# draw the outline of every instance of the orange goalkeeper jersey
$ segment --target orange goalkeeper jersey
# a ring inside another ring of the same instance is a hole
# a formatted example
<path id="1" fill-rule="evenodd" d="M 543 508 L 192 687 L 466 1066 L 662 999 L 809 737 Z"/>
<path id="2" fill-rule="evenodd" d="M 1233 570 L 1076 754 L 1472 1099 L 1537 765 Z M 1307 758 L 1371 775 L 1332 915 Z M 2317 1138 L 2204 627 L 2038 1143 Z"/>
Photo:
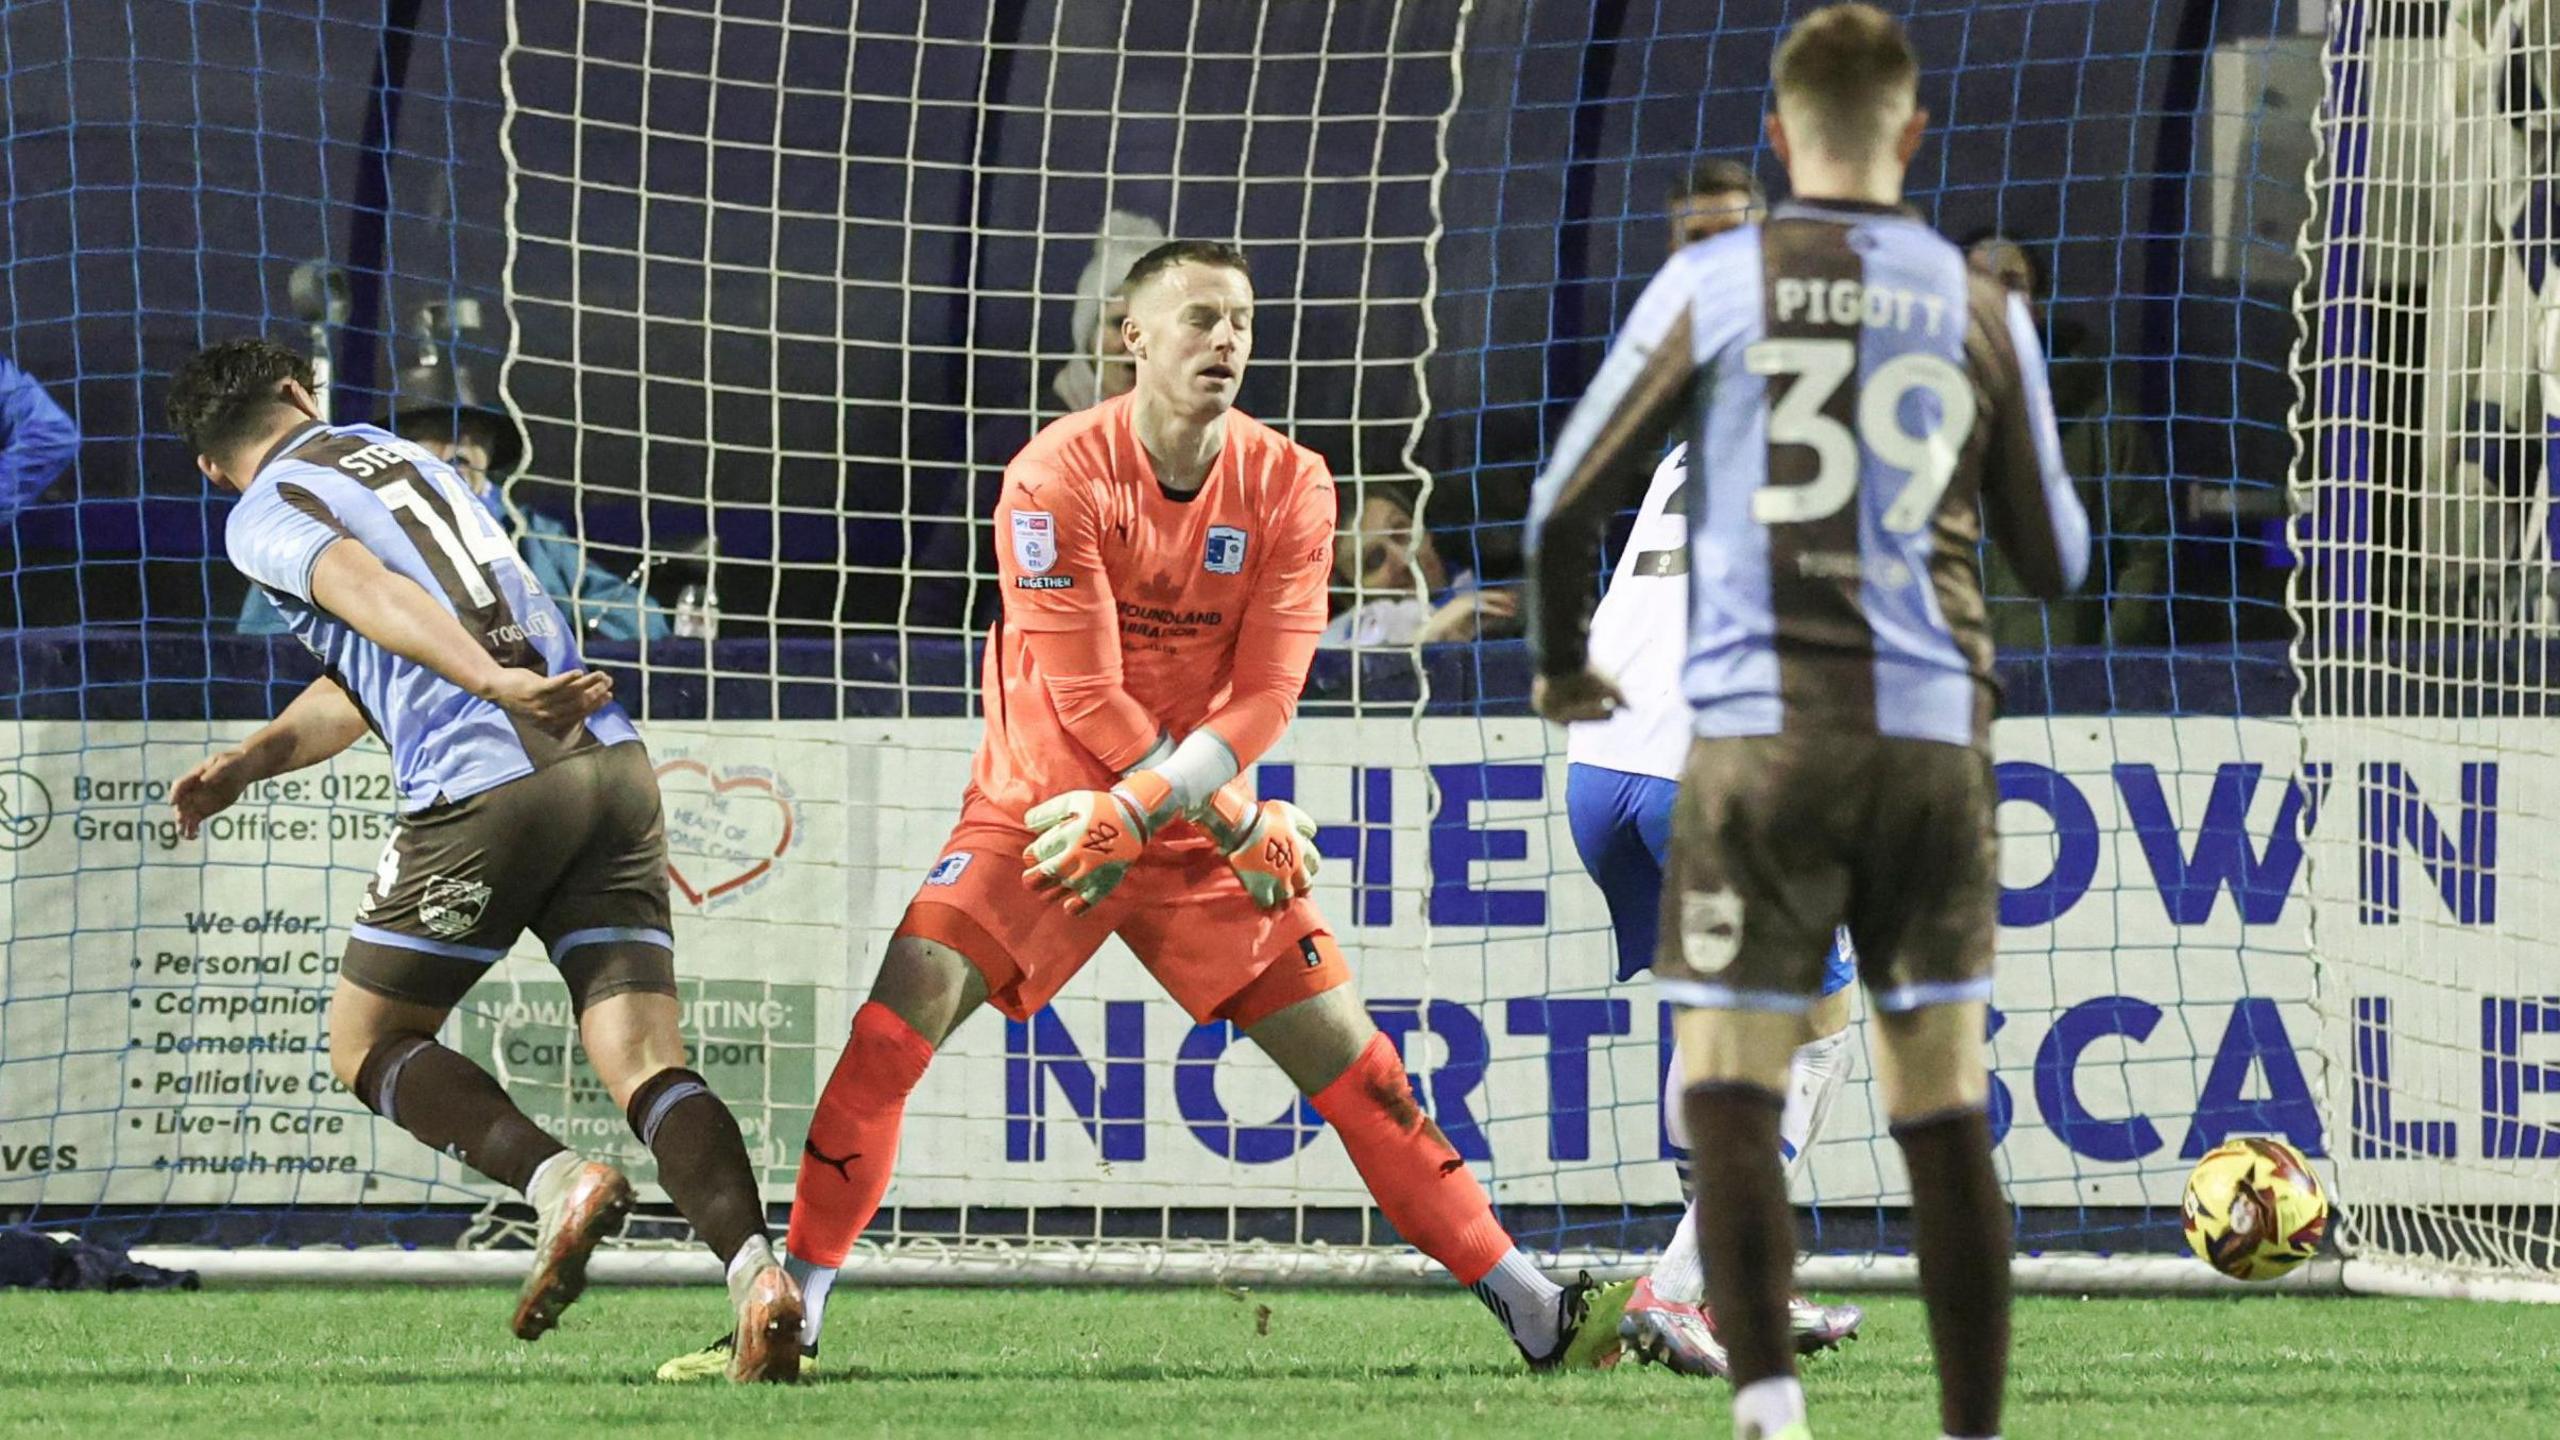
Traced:
<path id="1" fill-rule="evenodd" d="M 991 805 L 1014 823 L 1037 802 L 1070 789 L 1105 788 L 1146 754 L 1160 732 L 1177 740 L 1204 726 L 1215 730 L 1246 767 L 1273 743 L 1289 721 L 1324 619 L 1336 501 L 1332 478 L 1323 458 L 1241 412 L 1229 412 L 1221 451 L 1201 489 L 1187 496 L 1165 491 L 1132 427 L 1132 397 L 1122 396 L 1055 421 L 1039 432 L 1007 468 L 994 524 L 1003 613 L 991 635 L 982 675 L 987 730 L 973 770 L 970 804 Z"/>

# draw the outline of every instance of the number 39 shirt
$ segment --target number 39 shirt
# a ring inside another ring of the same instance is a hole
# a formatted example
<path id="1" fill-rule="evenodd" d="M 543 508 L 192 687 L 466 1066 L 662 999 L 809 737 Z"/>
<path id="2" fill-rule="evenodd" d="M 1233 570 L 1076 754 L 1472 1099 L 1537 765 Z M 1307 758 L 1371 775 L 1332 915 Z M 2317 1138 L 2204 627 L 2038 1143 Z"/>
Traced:
<path id="1" fill-rule="evenodd" d="M 226 523 L 225 544 L 233 565 L 272 597 L 289 631 L 317 656 L 391 750 L 403 813 L 470 796 L 531 773 L 579 750 L 638 738 L 620 706 L 607 704 L 566 741 L 521 724 L 504 709 L 466 693 L 425 667 L 385 650 L 316 604 L 310 576 L 322 552 L 340 539 L 354 538 L 389 569 L 415 582 L 448 608 L 499 664 L 549 675 L 582 667 L 571 627 L 456 472 L 423 449 L 372 426 L 329 426 L 315 422 L 285 438 L 261 463 Z"/>
<path id="2" fill-rule="evenodd" d="M 1613 480 L 1590 456 L 1608 454 L 1625 413 L 1685 374 L 1692 415 L 1688 646 L 1681 679 L 1702 738 L 1829 730 L 1985 747 L 1997 691 L 1977 555 L 1986 522 L 2007 559 L 2057 592 L 2076 586 L 2087 562 L 2088 521 L 2063 467 L 2040 345 L 2023 302 L 1967 268 L 1962 252 L 1903 209 L 1830 201 L 1782 205 L 1765 224 L 1742 227 L 1682 250 L 1648 287 L 1560 441 L 1534 496 L 1529 530 L 1540 591 L 1560 597 L 1587 592 L 1589 561 L 1579 536 Z M 1585 661 L 1578 605 L 1541 605 L 1535 639 L 1550 674 Z"/>

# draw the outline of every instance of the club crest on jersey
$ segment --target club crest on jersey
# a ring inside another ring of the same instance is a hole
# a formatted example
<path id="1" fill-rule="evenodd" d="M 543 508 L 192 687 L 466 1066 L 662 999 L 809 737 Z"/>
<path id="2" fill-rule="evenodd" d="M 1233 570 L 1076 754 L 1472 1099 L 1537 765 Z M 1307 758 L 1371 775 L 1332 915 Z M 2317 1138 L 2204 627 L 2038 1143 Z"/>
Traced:
<path id="1" fill-rule="evenodd" d="M 1244 530 L 1229 526 L 1213 526 L 1208 530 L 1204 554 L 1204 568 L 1211 574 L 1233 575 L 1240 573 L 1246 557 L 1248 537 Z"/>
<path id="2" fill-rule="evenodd" d="M 1049 512 L 1015 510 L 1011 515 L 1013 547 L 1018 565 L 1026 574 L 1045 574 L 1056 563 L 1058 551 L 1054 518 Z"/>
<path id="3" fill-rule="evenodd" d="M 956 884 L 969 865 L 973 857 L 973 852 L 956 852 L 945 856 L 931 869 L 924 881 L 925 885 L 946 887 Z"/>
<path id="4" fill-rule="evenodd" d="M 435 876 L 427 882 L 419 903 L 419 916 L 426 928 L 438 935 L 450 938 L 465 934 L 478 924 L 493 893 L 489 886 L 457 877 Z"/>

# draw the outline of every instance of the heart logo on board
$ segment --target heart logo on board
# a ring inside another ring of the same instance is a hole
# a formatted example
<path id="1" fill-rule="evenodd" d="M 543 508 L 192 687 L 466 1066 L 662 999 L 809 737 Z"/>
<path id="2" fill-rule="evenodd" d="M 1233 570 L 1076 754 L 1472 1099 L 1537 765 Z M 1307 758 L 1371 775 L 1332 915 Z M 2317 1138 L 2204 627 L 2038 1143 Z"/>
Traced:
<path id="1" fill-rule="evenodd" d="M 671 759 L 656 767 L 666 816 L 669 881 L 696 908 L 707 908 L 750 891 L 771 875 L 792 844 L 799 828 L 796 800 L 781 779 L 762 767 L 734 766 L 715 769 L 698 759 Z"/>

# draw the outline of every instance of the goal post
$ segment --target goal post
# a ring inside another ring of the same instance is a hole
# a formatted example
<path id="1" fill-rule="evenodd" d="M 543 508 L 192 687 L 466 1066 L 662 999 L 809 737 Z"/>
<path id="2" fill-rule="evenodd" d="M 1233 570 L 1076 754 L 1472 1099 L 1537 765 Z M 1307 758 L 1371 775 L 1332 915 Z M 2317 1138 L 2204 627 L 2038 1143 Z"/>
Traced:
<path id="1" fill-rule="evenodd" d="M 1254 778 L 1317 817 L 1321 903 L 1427 1111 L 1486 1182 L 1514 1235 L 1556 1267 L 1632 1274 L 1669 1238 L 1682 1188 L 1661 1106 L 1667 1012 L 1617 961 L 1564 811 L 1564 738 L 1528 712 L 1529 662 L 1513 634 L 1418 645 L 1415 628 L 1468 594 L 1515 595 L 1529 480 L 1612 331 L 1664 257 L 1669 190 L 1700 155 L 1740 159 L 1784 193 L 1759 127 L 1780 9 L 1508 0 L 1253 3 L 598 0 L 427 10 L 393 133 L 369 152 L 360 115 L 326 118 L 314 202 L 353 152 L 386 156 L 389 303 L 483 301 L 486 380 L 529 444 L 506 507 L 562 525 L 590 567 L 638 592 L 637 636 L 590 634 L 660 766 L 689 1058 L 737 1113 L 770 1204 L 786 1205 L 810 1113 L 887 939 L 954 820 L 976 742 L 979 647 L 997 612 L 989 523 L 1002 466 L 1040 426 L 1117 382 L 1104 328 L 1117 275 L 1161 237 L 1239 240 L 1259 293 L 1245 408 L 1325 455 L 1347 497 L 1340 608 L 1391 639 L 1321 652 L 1297 723 Z M 2335 1185 L 2343 1246 L 2272 1289 L 2535 1297 L 2554 1281 L 2549 1033 L 2560 1021 L 2540 899 L 2544 499 L 2540 271 L 2506 236 L 2540 193 L 2542 135 L 2488 80 L 2537 35 L 2534 5 L 2454 6 L 2443 34 L 2402 35 L 2395 7 L 2219 5 L 2198 0 L 2039 0 L 2038 4 L 1906 5 L 1932 121 L 1909 200 L 1951 236 L 2017 239 L 2035 263 L 2066 445 L 2099 534 L 2090 596 L 2047 610 L 1993 585 L 2007 707 L 1994 735 L 2004 837 L 1993 1116 L 2027 1290 L 2227 1294 L 2239 1288 L 2183 1254 L 2177 1202 L 2193 1159 L 2229 1135 L 2284 1135 Z M 165 781 L 274 711 L 307 666 L 208 620 L 12 637 L 23 693 L 0 699 L 0 1206 L 232 1282 L 466 1283 L 513 1273 L 528 1226 L 515 1199 L 376 1119 L 326 1076 L 324 995 L 390 810 L 378 747 L 260 790 L 201 846 L 165 830 Z M 1031 1021 L 972 1020 L 915 1094 L 888 1203 L 848 1268 L 865 1283 L 1427 1284 L 1434 1270 L 1395 1239 L 1322 1122 L 1230 1026 L 1192 1024 L 1116 943 Z M 566 1141 L 655 1183 L 650 1158 L 581 1061 L 559 981 L 529 941 L 472 994 L 443 1035 Z M 1876 1100 L 1860 1012 L 1851 1080 L 1795 1185 L 1812 1287 L 1907 1287 L 1907 1184 Z M 324 42 L 285 44 L 290 18 L 212 3 L 191 67 L 222 63 L 232 21 L 252 27 L 275 96 L 319 95 Z M 655 1206 L 595 1272 L 631 1284 L 711 1279 L 679 1218 Z M 203 235 L 221 274 L 281 265 L 282 240 L 253 228 Z M 188 194 L 224 194 L 223 140 L 199 158 Z M 170 322 L 140 293 L 121 323 Z"/>

